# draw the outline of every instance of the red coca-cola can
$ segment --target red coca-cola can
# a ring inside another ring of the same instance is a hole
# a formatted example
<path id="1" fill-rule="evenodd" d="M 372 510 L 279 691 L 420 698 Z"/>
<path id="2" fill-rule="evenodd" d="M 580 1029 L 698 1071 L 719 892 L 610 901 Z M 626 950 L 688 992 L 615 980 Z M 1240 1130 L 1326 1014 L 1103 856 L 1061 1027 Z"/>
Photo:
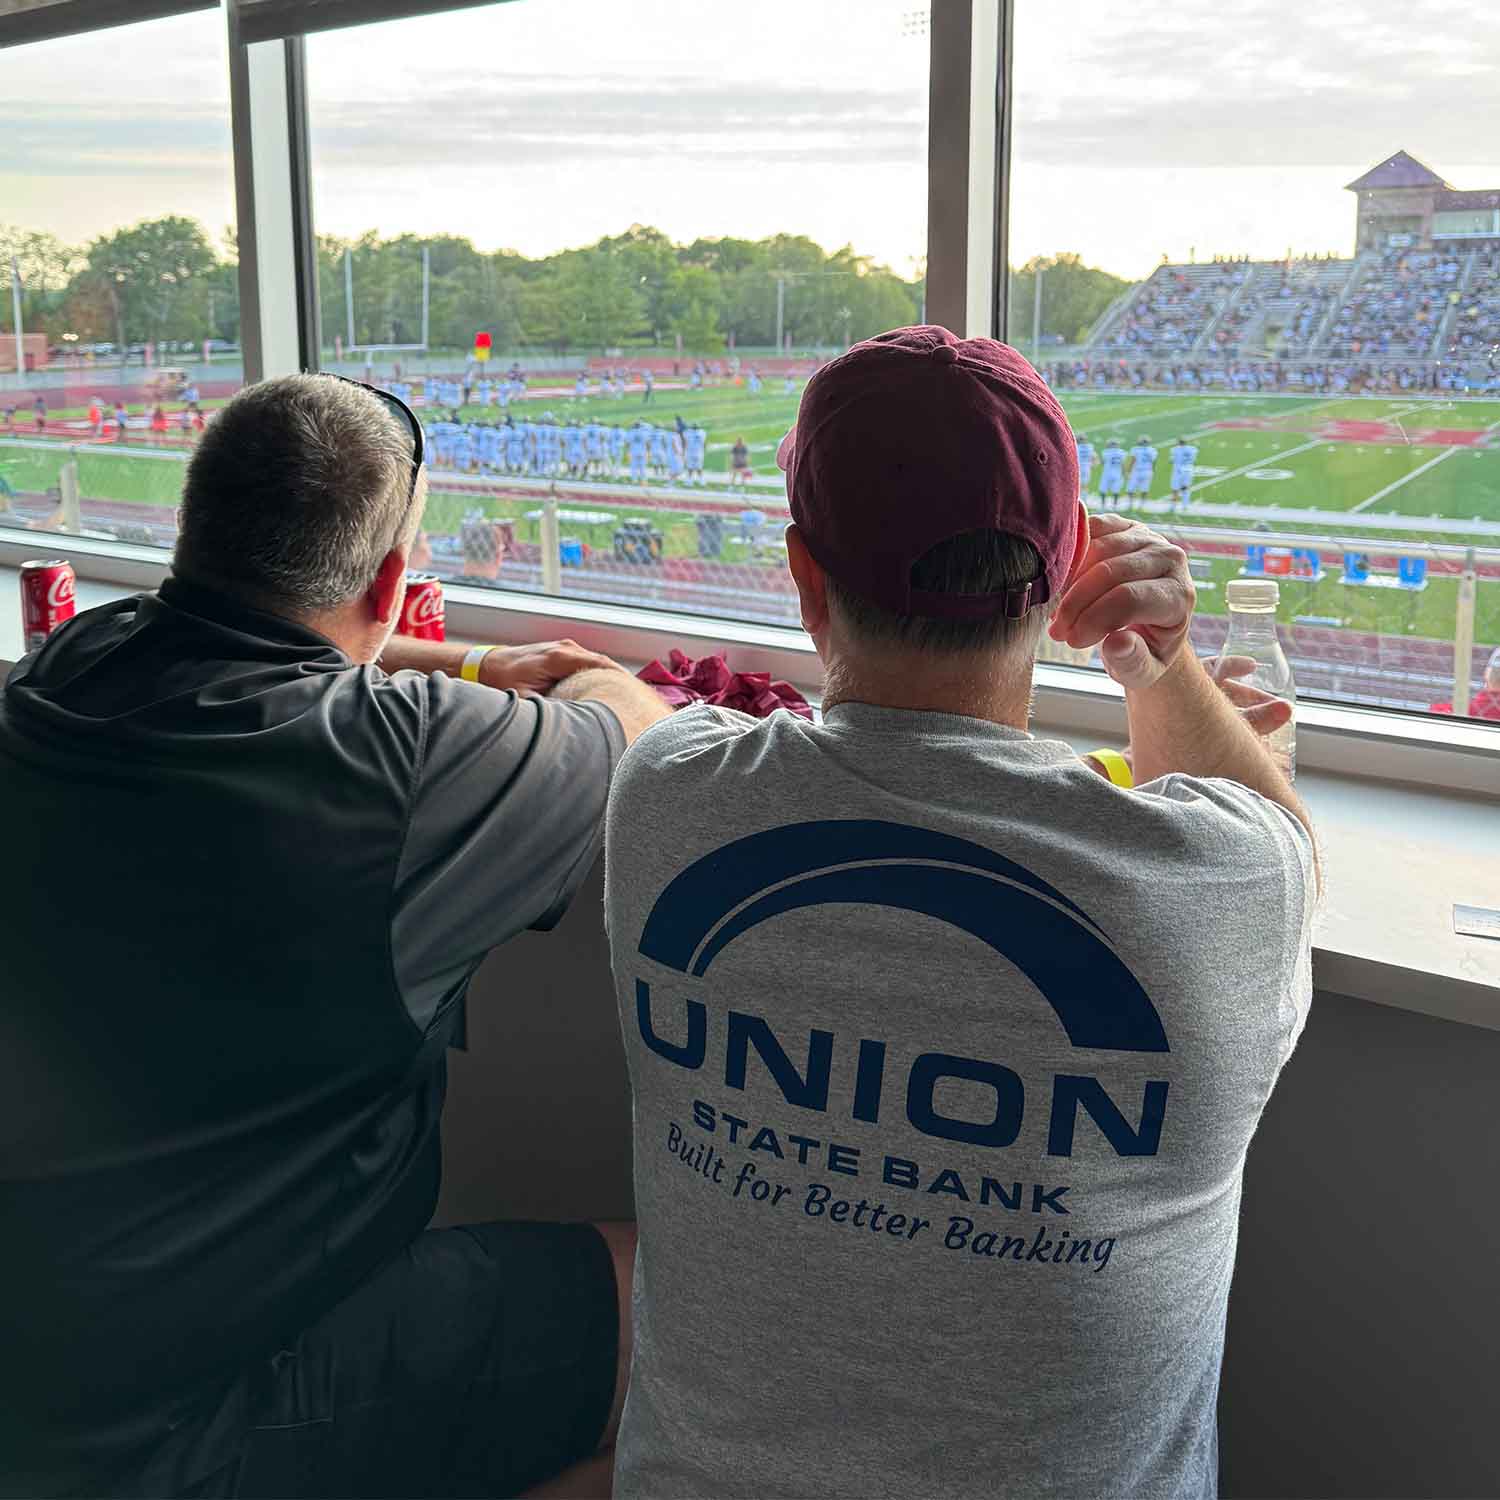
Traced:
<path id="1" fill-rule="evenodd" d="M 72 567 L 65 559 L 26 560 L 20 564 L 21 609 L 25 652 L 37 650 L 55 629 L 76 613 L 76 578 Z"/>
<path id="2" fill-rule="evenodd" d="M 445 638 L 444 604 L 441 584 L 436 575 L 424 573 L 407 573 L 406 588 L 398 631 L 404 635 L 415 638 L 441 641 Z"/>

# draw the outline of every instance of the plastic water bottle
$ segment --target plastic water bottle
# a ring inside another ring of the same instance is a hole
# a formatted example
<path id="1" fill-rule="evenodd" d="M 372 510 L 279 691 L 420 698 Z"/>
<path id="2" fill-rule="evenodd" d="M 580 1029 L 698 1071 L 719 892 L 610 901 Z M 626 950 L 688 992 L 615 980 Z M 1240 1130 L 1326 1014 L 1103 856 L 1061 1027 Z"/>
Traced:
<path id="1" fill-rule="evenodd" d="M 1223 681 L 1223 660 L 1234 656 L 1255 661 L 1253 673 L 1235 679 L 1295 705 L 1295 687 L 1291 667 L 1281 646 L 1276 627 L 1280 588 L 1274 580 L 1240 579 L 1228 581 L 1225 594 L 1230 626 L 1215 674 Z M 1265 739 L 1269 751 L 1288 777 L 1295 777 L 1295 717 Z"/>

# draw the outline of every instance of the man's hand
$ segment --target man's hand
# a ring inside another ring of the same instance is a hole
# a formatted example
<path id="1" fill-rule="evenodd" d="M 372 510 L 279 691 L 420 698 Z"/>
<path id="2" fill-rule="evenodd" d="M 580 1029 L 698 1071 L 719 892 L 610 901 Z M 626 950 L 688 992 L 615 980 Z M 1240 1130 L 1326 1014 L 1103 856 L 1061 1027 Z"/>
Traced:
<path id="1" fill-rule="evenodd" d="M 1293 705 L 1288 701 L 1238 680 L 1253 673 L 1257 664 L 1252 657 L 1233 656 L 1206 663 L 1208 674 L 1234 706 L 1241 711 L 1242 720 L 1259 736 L 1269 736 L 1292 719 L 1294 711 Z"/>
<path id="2" fill-rule="evenodd" d="M 1293 718 L 1294 708 L 1288 701 L 1238 680 L 1254 672 L 1256 663 L 1252 657 L 1232 656 L 1204 663 L 1209 677 L 1240 712 L 1241 719 L 1259 736 L 1268 737 Z M 1089 767 L 1108 779 L 1108 770 L 1089 753 L 1083 757 Z M 1135 767 L 1132 749 L 1128 744 L 1121 753 L 1134 775 Z"/>
<path id="3" fill-rule="evenodd" d="M 582 671 L 600 668 L 622 670 L 611 658 L 584 648 L 570 638 L 528 645 L 497 647 L 485 657 L 480 667 L 479 682 L 498 689 L 547 694 L 561 681 Z"/>
<path id="4" fill-rule="evenodd" d="M 1150 687 L 1174 663 L 1186 644 L 1196 595 L 1184 551 L 1156 533 L 1126 517 L 1102 513 L 1090 517 L 1090 544 L 1080 571 L 1063 594 L 1048 630 L 1052 638 L 1082 650 L 1100 644 L 1102 662 L 1110 676 L 1129 690 Z"/>

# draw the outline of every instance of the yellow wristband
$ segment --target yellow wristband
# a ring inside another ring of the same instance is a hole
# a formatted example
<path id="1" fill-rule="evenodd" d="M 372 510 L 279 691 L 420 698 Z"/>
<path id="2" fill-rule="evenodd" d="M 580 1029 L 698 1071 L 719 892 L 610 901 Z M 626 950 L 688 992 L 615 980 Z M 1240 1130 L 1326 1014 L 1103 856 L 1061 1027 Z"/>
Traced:
<path id="1" fill-rule="evenodd" d="M 462 680 L 477 683 L 482 663 L 491 652 L 498 648 L 494 645 L 482 645 L 471 648 L 464 657 L 461 665 L 460 676 Z"/>
<path id="2" fill-rule="evenodd" d="M 1128 789 L 1134 786 L 1133 775 L 1129 764 L 1121 753 L 1112 749 L 1096 749 L 1088 752 L 1088 757 L 1100 765 L 1114 785 Z"/>

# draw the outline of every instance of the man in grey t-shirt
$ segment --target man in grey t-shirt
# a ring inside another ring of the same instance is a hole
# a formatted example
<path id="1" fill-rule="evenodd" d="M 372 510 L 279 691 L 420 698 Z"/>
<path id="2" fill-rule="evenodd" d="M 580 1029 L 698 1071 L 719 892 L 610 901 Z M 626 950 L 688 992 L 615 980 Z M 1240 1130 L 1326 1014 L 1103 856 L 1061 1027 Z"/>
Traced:
<path id="1" fill-rule="evenodd" d="M 794 519 L 787 544 L 805 623 L 827 670 L 822 723 L 692 708 L 647 731 L 622 761 L 607 813 L 607 917 L 635 1105 L 638 1250 L 633 1373 L 618 1448 L 617 1495 L 983 1495 L 1207 1496 L 1217 1489 L 1215 1407 L 1245 1155 L 1263 1107 L 1304 1023 L 1310 996 L 1309 927 L 1317 881 L 1311 832 L 1291 787 L 1187 646 L 1194 593 L 1181 550 L 1120 516 L 1087 517 L 1079 505 L 1075 449 L 1063 412 L 1026 362 L 1002 344 L 916 327 L 863 343 L 813 376 L 781 455 Z M 1027 732 L 1033 652 L 1047 616 L 1055 638 L 1100 652 L 1125 693 L 1137 786 Z"/>

